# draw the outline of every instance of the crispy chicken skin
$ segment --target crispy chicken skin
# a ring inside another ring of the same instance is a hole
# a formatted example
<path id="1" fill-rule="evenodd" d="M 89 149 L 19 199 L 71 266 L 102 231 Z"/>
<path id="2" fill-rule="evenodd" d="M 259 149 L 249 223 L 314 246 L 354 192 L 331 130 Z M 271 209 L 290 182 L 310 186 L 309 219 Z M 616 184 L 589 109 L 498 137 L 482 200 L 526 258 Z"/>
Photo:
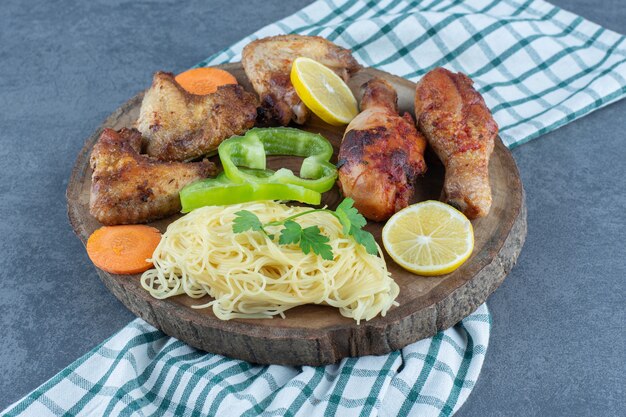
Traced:
<path id="1" fill-rule="evenodd" d="M 482 97 L 472 86 L 472 79 L 461 73 L 455 74 L 443 68 L 436 68 L 425 75 L 417 84 L 415 100 L 415 110 L 418 126 L 446 168 L 443 195 L 444 200 L 459 209 L 470 219 L 486 216 L 490 209 L 492 201 L 488 169 L 490 156 L 494 147 L 494 140 L 498 132 L 498 127 Z"/>
<path id="2" fill-rule="evenodd" d="M 259 114 L 260 123 L 277 123 L 281 125 L 287 125 L 292 120 L 299 124 L 304 124 L 309 116 L 310 112 L 299 98 L 290 80 L 290 74 L 293 61 L 298 57 L 307 57 L 317 61 L 330 68 L 346 81 L 361 67 L 352 56 L 350 51 L 338 46 L 322 37 L 297 35 L 280 35 L 256 40 L 245 46 L 242 53 L 242 64 L 248 78 L 261 99 L 261 108 Z"/>
<path id="3" fill-rule="evenodd" d="M 396 212 L 407 206 L 414 193 L 414 184 L 417 176 L 427 171 L 423 155 L 426 145 L 426 140 L 416 129 L 413 118 L 406 112 L 402 117 L 398 114 L 397 93 L 389 83 L 381 79 L 375 78 L 363 85 L 364 92 L 361 102 L 361 112 L 348 125 L 341 144 L 338 158 L 340 187 L 345 196 L 354 199 L 356 208 L 368 219 L 382 221 L 387 219 Z"/>
<path id="4" fill-rule="evenodd" d="M 227 85 L 219 87 L 215 93 L 204 95 L 190 94 L 177 83 L 172 73 L 156 72 L 152 84 L 145 94 L 135 127 L 141 132 L 146 141 L 146 151 L 149 155 L 165 161 L 182 161 L 197 158 L 215 150 L 223 140 L 231 136 L 242 134 L 253 126 L 256 118 L 257 100 L 253 93 L 246 92 L 240 85 Z"/>
<path id="5" fill-rule="evenodd" d="M 143 223 L 170 215 L 181 209 L 179 191 L 190 182 L 215 174 L 216 169 L 213 163 L 206 161 L 193 163 L 163 162 L 139 153 L 142 139 L 141 133 L 134 129 L 123 128 L 119 132 L 106 127 L 91 152 L 90 163 L 93 170 L 90 198 L 90 213 L 104 225 Z"/>

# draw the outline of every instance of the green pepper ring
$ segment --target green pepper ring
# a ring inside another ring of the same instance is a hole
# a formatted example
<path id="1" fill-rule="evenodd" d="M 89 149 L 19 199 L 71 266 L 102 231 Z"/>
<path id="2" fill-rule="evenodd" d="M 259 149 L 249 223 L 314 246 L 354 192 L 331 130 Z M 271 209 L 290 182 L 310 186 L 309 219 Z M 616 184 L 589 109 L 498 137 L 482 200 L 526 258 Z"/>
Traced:
<path id="1" fill-rule="evenodd" d="M 218 149 L 219 155 L 226 177 L 236 183 L 251 183 L 262 184 L 275 183 L 296 185 L 321 193 L 325 192 L 331 189 L 335 183 L 337 176 L 337 168 L 329 161 L 333 153 L 333 148 L 329 141 L 320 135 L 293 128 L 279 127 L 275 128 L 255 128 L 250 130 L 243 136 L 232 137 L 221 143 Z M 296 176 L 290 169 L 282 168 L 274 172 L 266 168 L 266 155 L 284 155 L 304 157 L 300 171 L 301 177 Z M 239 166 L 265 172 L 260 175 L 248 170 L 240 170 Z"/>
<path id="2" fill-rule="evenodd" d="M 216 178 L 201 180 L 188 185 L 181 190 L 180 196 L 183 214 L 198 208 L 210 205 L 222 205 L 235 204 L 249 201 L 268 200 L 294 200 L 313 205 L 318 205 L 321 201 L 321 193 L 302 187 L 290 184 L 272 183 L 261 184 L 251 183 L 235 183 L 226 177 L 222 171 Z M 250 175 L 257 175 L 260 173 L 256 172 Z"/>

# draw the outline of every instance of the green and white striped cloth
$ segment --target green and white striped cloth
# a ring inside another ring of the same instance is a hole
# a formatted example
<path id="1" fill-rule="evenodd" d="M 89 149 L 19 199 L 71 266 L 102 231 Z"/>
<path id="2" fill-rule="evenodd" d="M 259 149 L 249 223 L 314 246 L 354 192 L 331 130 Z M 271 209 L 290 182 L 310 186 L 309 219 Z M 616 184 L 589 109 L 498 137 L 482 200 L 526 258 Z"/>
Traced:
<path id="1" fill-rule="evenodd" d="M 262 366 L 199 351 L 157 330 L 140 319 L 135 320 L 108 340 L 75 362 L 23 399 L 9 408 L 4 416 L 178 416 L 304 416 L 364 416 L 451 415 L 466 399 L 479 375 L 489 339 L 490 315 L 484 305 L 453 328 L 388 355 L 346 359 L 335 365 L 315 367 Z"/>
<path id="2" fill-rule="evenodd" d="M 196 350 L 137 319 L 7 410 L 2 416 L 94 415 L 267 416 L 450 416 L 463 404 L 477 380 L 488 345 L 491 319 L 485 304 L 453 328 L 385 356 L 346 359 L 335 365 L 322 367 L 259 366 Z M 493 111 L 507 146 L 514 147 L 586 114 L 626 95 L 626 38 L 540 0 L 409 1 L 403 0 L 366 1 L 348 0 L 320 0 L 293 15 L 264 28 L 198 65 L 212 65 L 239 60 L 240 49 L 251 39 L 282 33 L 318 34 L 352 50 L 360 62 L 414 80 L 437 65 L 469 74 Z"/>
<path id="3" fill-rule="evenodd" d="M 414 81 L 435 67 L 443 66 L 455 72 L 462 72 L 470 76 L 486 101 L 500 127 L 500 134 L 506 145 L 512 148 L 557 128 L 605 105 L 620 99 L 626 94 L 626 46 L 625 37 L 541 0 L 470 0 L 462 1 L 440 0 L 410 1 L 403 0 L 381 1 L 336 0 L 332 1 L 318 1 L 289 17 L 267 26 L 229 48 L 212 56 L 197 66 L 204 66 L 239 61 L 241 49 L 252 39 L 284 33 L 296 33 L 322 36 L 352 50 L 359 62 Z"/>

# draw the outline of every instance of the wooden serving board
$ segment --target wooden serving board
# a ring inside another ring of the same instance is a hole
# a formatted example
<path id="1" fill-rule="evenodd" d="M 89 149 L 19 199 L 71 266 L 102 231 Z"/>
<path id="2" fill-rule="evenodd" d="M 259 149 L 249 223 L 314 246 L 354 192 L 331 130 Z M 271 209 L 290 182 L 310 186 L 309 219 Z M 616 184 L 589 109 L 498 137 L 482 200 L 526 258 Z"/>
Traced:
<path id="1" fill-rule="evenodd" d="M 223 321 L 216 318 L 210 309 L 191 309 L 191 305 L 205 303 L 207 299 L 194 300 L 183 295 L 165 300 L 154 299 L 140 284 L 139 276 L 119 276 L 97 270 L 106 287 L 132 312 L 166 333 L 202 350 L 261 364 L 318 365 L 334 363 L 345 357 L 384 354 L 433 335 L 440 330 L 450 327 L 474 311 L 502 282 L 515 263 L 526 237 L 526 213 L 523 188 L 516 165 L 508 149 L 497 139 L 489 167 L 494 202 L 487 217 L 473 221 L 475 236 L 474 252 L 467 262 L 454 272 L 444 276 L 427 278 L 414 275 L 400 268 L 389 258 L 385 258 L 393 277 L 400 287 L 399 306 L 390 310 L 387 315 L 357 325 L 353 320 L 341 316 L 337 310 L 328 306 L 308 305 L 288 310 L 285 319 L 238 319 Z M 75 232 L 84 244 L 92 232 L 101 226 L 89 213 L 88 205 L 92 171 L 89 166 L 89 155 L 103 128 L 131 127 L 137 117 L 143 95 L 141 92 L 114 112 L 87 141 L 78 157 L 67 188 L 68 215 Z M 413 114 L 414 83 L 368 67 L 358 72 L 349 83 L 356 97 L 360 98 L 360 86 L 375 75 L 391 82 L 398 91 L 400 108 Z M 438 198 L 442 189 L 444 170 L 434 154 L 427 154 L 428 173 L 418 181 L 415 201 Z M 332 127 L 313 117 L 304 129 L 321 133 L 333 143 L 336 156 L 344 131 L 343 127 Z M 239 63 L 221 66 L 232 73 L 246 89 L 253 91 Z M 301 161 L 297 158 L 273 157 L 268 165 L 275 169 L 283 165 L 297 170 Z M 324 194 L 323 203 L 334 208 L 342 198 L 336 188 Z M 370 223 L 367 227 L 381 244 L 380 237 L 383 224 Z M 151 224 L 163 231 L 177 216 Z"/>

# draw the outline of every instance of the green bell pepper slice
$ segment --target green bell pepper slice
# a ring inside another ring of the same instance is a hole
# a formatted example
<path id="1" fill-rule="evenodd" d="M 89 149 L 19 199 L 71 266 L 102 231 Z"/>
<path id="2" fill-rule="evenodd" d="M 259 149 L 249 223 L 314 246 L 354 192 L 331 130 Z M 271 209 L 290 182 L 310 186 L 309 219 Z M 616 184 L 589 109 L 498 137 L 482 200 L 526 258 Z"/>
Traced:
<path id="1" fill-rule="evenodd" d="M 230 180 L 223 171 L 216 178 L 202 180 L 189 184 L 181 190 L 180 197 L 183 214 L 201 207 L 211 205 L 225 205 L 262 200 L 293 200 L 308 204 L 317 205 L 321 203 L 321 193 L 297 185 L 278 183 L 259 183 L 255 182 L 243 183 L 236 183 Z M 242 169 L 245 175 L 262 180 L 272 174 L 265 171 L 251 170 Z"/>
<path id="2" fill-rule="evenodd" d="M 266 184 L 275 183 L 299 186 L 322 193 L 332 189 L 337 177 L 337 169 L 334 164 L 329 162 L 334 150 L 329 141 L 320 135 L 293 128 L 281 127 L 274 128 L 254 128 L 250 130 L 243 136 L 234 136 L 221 143 L 218 149 L 219 156 L 226 176 L 235 183 L 247 183 Z M 304 157 L 300 170 L 300 177 L 296 176 L 290 169 L 282 168 L 274 172 L 266 168 L 266 155 L 284 155 Z M 259 176 L 238 167 L 244 167 L 265 171 L 265 175 Z"/>

